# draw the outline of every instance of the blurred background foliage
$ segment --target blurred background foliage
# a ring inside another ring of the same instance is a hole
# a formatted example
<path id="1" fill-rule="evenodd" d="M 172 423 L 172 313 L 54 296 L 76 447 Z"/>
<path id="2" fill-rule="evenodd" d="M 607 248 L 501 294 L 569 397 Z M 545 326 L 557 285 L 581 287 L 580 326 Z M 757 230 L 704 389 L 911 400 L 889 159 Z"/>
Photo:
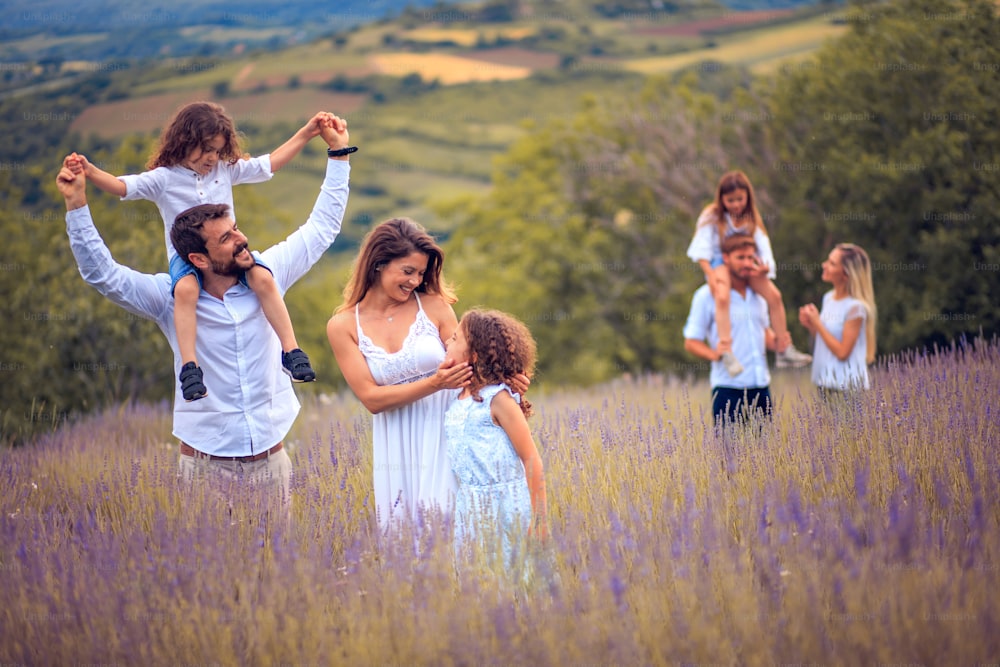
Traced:
<path id="1" fill-rule="evenodd" d="M 320 381 L 300 391 L 315 393 L 344 388 L 324 336 L 324 325 L 339 298 L 351 258 L 365 229 L 385 216 L 415 210 L 447 248 L 446 276 L 459 287 L 458 313 L 476 304 L 507 310 L 528 322 L 540 345 L 539 383 L 587 385 L 625 373 L 661 372 L 683 376 L 697 366 L 683 351 L 681 332 L 693 291 L 703 278 L 685 254 L 697 216 L 724 170 L 742 168 L 754 183 L 779 264 L 777 280 L 799 348 L 809 345 L 795 319 L 798 305 L 821 299 L 820 264 L 834 243 L 849 241 L 865 246 L 875 263 L 881 354 L 997 331 L 1000 258 L 996 215 L 1000 166 L 1000 30 L 995 5 L 984 0 L 906 0 L 849 5 L 847 33 L 807 58 L 765 74 L 723 64 L 703 63 L 668 76 L 616 75 L 580 80 L 587 95 L 555 98 L 553 80 L 540 75 L 518 84 L 515 104 L 563 104 L 568 112 L 526 117 L 516 139 L 469 135 L 459 122 L 447 141 L 506 146 L 491 162 L 452 163 L 455 173 L 491 174 L 480 192 L 419 198 L 393 192 L 425 155 L 447 164 L 447 153 L 410 153 L 376 148 L 355 158 L 346 229 L 325 260 L 287 295 L 299 339 L 319 371 Z M 0 124 L 12 129 L 28 114 L 49 114 L 41 132 L 9 131 L 0 178 L 0 221 L 7 240 L 0 249 L 0 279 L 6 312 L 0 335 L 0 441 L 17 442 L 83 412 L 126 399 L 167 400 L 174 390 L 168 349 L 156 327 L 109 304 L 80 280 L 65 238 L 63 206 L 52 184 L 59 156 L 80 149 L 114 174 L 141 171 L 155 138 L 143 134 L 120 141 L 71 135 L 67 128 L 82 105 L 129 94 L 127 81 L 96 75 L 72 90 L 0 99 Z M 287 196 L 264 196 L 262 187 L 236 189 L 237 212 L 257 248 L 280 240 L 304 218 L 322 178 L 323 156 L 315 145 L 292 164 L 301 173 L 293 185 L 283 172 L 272 183 Z M 99 228 L 119 262 L 147 271 L 163 270 L 162 225 L 152 204 L 120 202 L 91 190 L 91 206 Z M 474 117 L 490 99 L 488 83 L 464 88 L 397 90 L 351 128 L 359 144 L 424 108 L 444 100 L 456 117 Z M 241 125 L 254 155 L 275 147 L 295 130 L 295 125 Z"/>

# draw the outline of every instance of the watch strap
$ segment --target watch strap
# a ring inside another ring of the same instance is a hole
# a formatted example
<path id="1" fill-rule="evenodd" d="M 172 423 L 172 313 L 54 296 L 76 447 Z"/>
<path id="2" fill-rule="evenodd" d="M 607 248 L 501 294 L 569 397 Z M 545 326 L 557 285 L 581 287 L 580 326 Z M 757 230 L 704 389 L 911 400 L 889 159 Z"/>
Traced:
<path id="1" fill-rule="evenodd" d="M 328 148 L 327 153 L 328 157 L 340 157 L 345 156 L 358 151 L 358 146 L 350 146 L 338 149 Z"/>

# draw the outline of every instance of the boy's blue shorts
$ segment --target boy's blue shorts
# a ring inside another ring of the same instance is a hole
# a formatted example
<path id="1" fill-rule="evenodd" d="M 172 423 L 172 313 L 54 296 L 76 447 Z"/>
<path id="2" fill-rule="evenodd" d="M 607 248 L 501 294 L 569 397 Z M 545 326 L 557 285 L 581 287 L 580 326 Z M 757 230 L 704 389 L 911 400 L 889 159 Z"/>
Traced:
<path id="1" fill-rule="evenodd" d="M 202 275 L 194 265 L 175 254 L 170 261 L 169 268 L 169 272 L 171 279 L 171 293 L 172 295 L 177 282 L 182 278 L 190 274 L 194 274 L 199 283 L 199 287 L 203 289 Z M 256 251 L 252 251 L 251 253 L 255 260 L 256 265 L 264 268 L 273 274 L 273 272 L 261 259 L 260 253 Z M 246 276 L 246 272 L 242 272 L 238 279 L 240 283 L 249 287 Z"/>

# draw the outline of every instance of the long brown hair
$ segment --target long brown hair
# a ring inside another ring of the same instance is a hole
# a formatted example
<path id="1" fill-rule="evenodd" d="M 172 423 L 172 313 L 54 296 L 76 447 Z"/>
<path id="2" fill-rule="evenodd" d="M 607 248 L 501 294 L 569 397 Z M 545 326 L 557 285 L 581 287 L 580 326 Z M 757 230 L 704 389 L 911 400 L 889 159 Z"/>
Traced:
<path id="1" fill-rule="evenodd" d="M 752 185 L 749 179 L 742 171 L 734 170 L 724 174 L 718 183 L 714 200 L 710 207 L 712 214 L 711 219 L 704 224 L 716 224 L 719 234 L 720 243 L 726 236 L 727 226 L 724 214 L 726 210 L 723 201 L 724 196 L 738 189 L 746 190 L 747 195 L 747 202 L 745 210 L 749 215 L 738 219 L 733 219 L 734 225 L 748 225 L 743 230 L 752 236 L 758 228 L 766 235 L 767 231 L 756 204 L 756 196 Z"/>
<path id="2" fill-rule="evenodd" d="M 509 314 L 494 310 L 473 309 L 466 312 L 459 323 L 467 342 L 470 352 L 470 363 L 473 374 L 468 388 L 474 400 L 483 401 L 478 392 L 487 385 L 506 383 L 516 374 L 522 373 L 530 377 L 534 371 L 536 356 L 536 343 L 527 326 Z M 526 418 L 533 413 L 531 404 L 522 396 L 519 405 Z"/>
<path id="3" fill-rule="evenodd" d="M 428 264 L 421 283 L 416 291 L 442 296 L 448 303 L 455 303 L 457 299 L 452 288 L 443 278 L 444 252 L 422 226 L 409 218 L 392 218 L 377 225 L 366 235 L 343 292 L 343 302 L 334 313 L 341 312 L 359 303 L 376 282 L 379 269 L 393 260 L 418 252 L 428 256 Z"/>
<path id="4" fill-rule="evenodd" d="M 233 121 L 226 113 L 222 106 L 211 102 L 194 102 L 180 108 L 161 134 L 158 146 L 146 165 L 147 169 L 175 166 L 184 162 L 194 149 L 205 147 L 206 143 L 218 135 L 222 135 L 225 142 L 219 154 L 220 161 L 234 163 L 243 156 L 239 137 Z"/>
<path id="5" fill-rule="evenodd" d="M 840 252 L 841 263 L 847 276 L 847 291 L 850 296 L 860 301 L 865 305 L 867 312 L 865 330 L 867 349 L 866 363 L 874 363 L 876 347 L 876 328 L 877 312 L 874 295 L 871 264 L 869 257 L 862 247 L 849 243 L 840 243 L 835 246 Z"/>

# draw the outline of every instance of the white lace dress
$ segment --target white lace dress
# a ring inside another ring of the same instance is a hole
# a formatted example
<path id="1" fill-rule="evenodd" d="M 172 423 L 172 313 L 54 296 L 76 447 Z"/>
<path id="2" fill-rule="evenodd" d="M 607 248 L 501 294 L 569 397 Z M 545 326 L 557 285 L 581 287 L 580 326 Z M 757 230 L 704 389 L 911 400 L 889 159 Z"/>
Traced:
<path id="1" fill-rule="evenodd" d="M 384 528 L 395 522 L 410 519 L 416 520 L 421 509 L 437 509 L 451 513 L 457 485 L 447 452 L 444 434 L 444 415 L 454 392 L 440 391 L 406 406 L 373 415 L 373 470 L 375 503 L 379 524 Z M 417 298 L 418 312 L 401 349 L 394 353 L 388 353 L 365 335 L 361 327 L 357 306 L 355 310 L 359 346 L 376 383 L 382 386 L 409 383 L 432 375 L 445 357 L 445 349 L 438 329 L 424 312 L 419 297 L 414 293 Z"/>

